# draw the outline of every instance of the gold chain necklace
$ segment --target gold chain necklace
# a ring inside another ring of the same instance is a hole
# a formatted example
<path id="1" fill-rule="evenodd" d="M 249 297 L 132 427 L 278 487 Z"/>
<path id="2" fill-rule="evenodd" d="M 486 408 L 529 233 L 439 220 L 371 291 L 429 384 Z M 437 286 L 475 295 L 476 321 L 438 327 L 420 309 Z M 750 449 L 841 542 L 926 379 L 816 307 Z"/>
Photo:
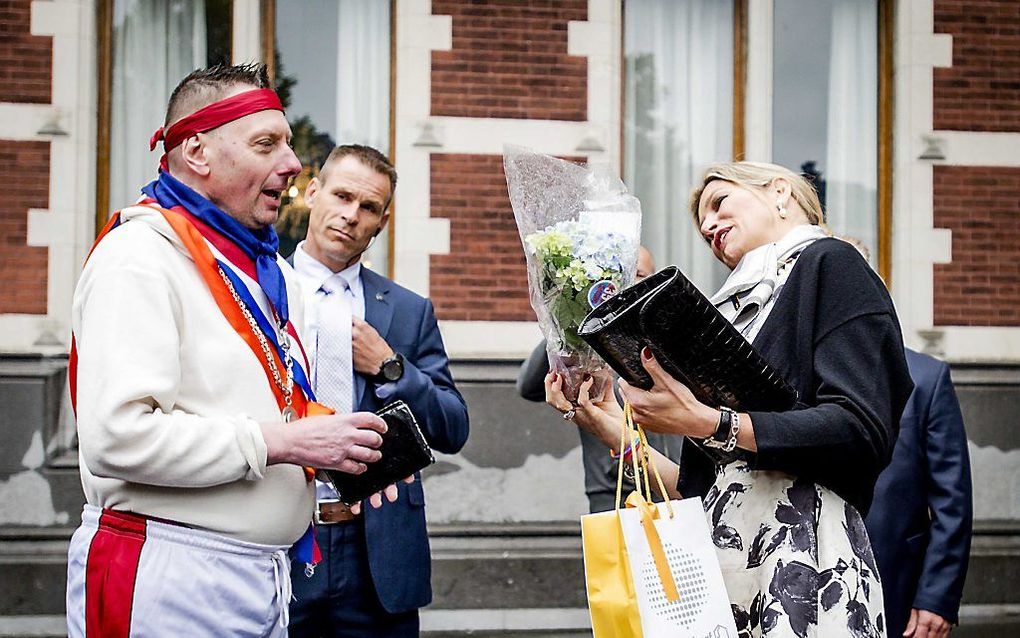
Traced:
<path id="1" fill-rule="evenodd" d="M 290 339 L 283 324 L 278 325 L 278 337 L 283 352 L 286 371 L 285 381 L 281 375 L 271 351 L 269 343 L 247 305 L 241 300 L 228 276 L 220 265 L 218 270 L 233 299 L 258 340 L 271 373 L 273 381 L 284 397 L 285 406 L 282 411 L 282 415 L 285 422 L 290 422 L 298 416 L 292 405 L 293 387 L 293 362 L 290 352 Z"/>

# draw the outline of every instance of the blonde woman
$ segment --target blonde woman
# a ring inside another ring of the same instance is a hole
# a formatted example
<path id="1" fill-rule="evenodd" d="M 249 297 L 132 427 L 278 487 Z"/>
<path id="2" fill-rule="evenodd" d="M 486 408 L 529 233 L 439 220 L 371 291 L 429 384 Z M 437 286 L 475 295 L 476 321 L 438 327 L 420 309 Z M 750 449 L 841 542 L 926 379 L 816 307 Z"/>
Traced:
<path id="1" fill-rule="evenodd" d="M 828 236 L 817 194 L 804 177 L 772 164 L 741 162 L 712 166 L 691 196 L 690 211 L 711 252 L 733 272 L 711 302 L 799 392 L 799 403 L 790 411 L 739 413 L 698 402 L 686 386 L 663 371 L 646 347 L 641 359 L 656 383 L 646 392 L 621 382 L 621 392 L 633 408 L 636 420 L 650 430 L 686 436 L 679 466 L 651 449 L 650 457 L 663 474 L 672 498 L 702 495 L 740 636 L 851 636 L 856 638 L 885 636 L 882 591 L 862 516 L 868 509 L 876 479 L 889 459 L 900 416 L 912 386 L 905 362 L 899 324 L 885 286 L 851 245 Z M 612 448 L 619 445 L 621 410 L 613 397 L 592 401 L 584 384 L 576 407 L 565 400 L 558 377 L 546 377 L 547 402 L 564 412 L 574 407 L 574 420 Z M 703 452 L 703 446 L 732 449 L 718 465 Z"/>

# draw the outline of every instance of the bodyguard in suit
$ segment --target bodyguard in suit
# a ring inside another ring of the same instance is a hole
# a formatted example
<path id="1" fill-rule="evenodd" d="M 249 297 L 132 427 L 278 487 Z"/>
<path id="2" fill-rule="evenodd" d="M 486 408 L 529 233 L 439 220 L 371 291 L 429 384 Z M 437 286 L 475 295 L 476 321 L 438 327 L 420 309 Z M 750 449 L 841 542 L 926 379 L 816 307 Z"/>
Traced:
<path id="1" fill-rule="evenodd" d="M 961 413 L 947 363 L 907 349 L 906 358 L 915 387 L 902 416 L 899 435 L 890 464 L 878 478 L 873 502 L 866 523 L 883 584 L 889 637 L 943 638 L 958 621 L 958 613 L 968 565 L 972 528 L 972 487 L 967 440 Z"/>
<path id="2" fill-rule="evenodd" d="M 292 261 L 301 278 L 306 304 L 306 347 L 314 351 L 313 378 L 317 399 L 339 411 L 374 411 L 399 398 L 409 405 L 432 449 L 451 454 L 461 450 L 469 434 L 466 405 L 454 385 L 431 302 L 362 266 L 359 258 L 385 226 L 397 176 L 386 156 L 369 146 L 347 145 L 335 148 L 306 190 L 305 199 L 311 211 L 306 240 L 299 244 Z M 409 637 L 418 635 L 418 609 L 431 601 L 430 560 L 420 476 L 412 484 L 400 484 L 398 501 L 354 514 L 339 502 L 329 485 L 318 484 L 317 538 L 324 558 L 309 577 L 302 565 L 295 565 L 292 573 L 294 600 L 291 606 L 290 629 L 291 637 Z"/>

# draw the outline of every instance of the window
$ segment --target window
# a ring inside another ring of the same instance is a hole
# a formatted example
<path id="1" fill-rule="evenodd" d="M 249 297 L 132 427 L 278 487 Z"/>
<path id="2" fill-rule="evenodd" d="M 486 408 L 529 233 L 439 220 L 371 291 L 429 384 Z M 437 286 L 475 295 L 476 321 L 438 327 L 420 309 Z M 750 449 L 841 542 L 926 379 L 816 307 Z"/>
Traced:
<path id="1" fill-rule="evenodd" d="M 390 3 L 375 0 L 275 0 L 275 59 L 276 83 L 294 134 L 293 145 L 304 168 L 285 197 L 277 227 L 281 243 L 280 254 L 289 255 L 307 231 L 308 210 L 303 201 L 304 190 L 334 146 L 351 143 L 366 144 L 390 155 Z M 382 232 L 363 258 L 364 265 L 388 275 L 388 235 Z"/>
<path id="2" fill-rule="evenodd" d="M 687 210 L 688 194 L 710 164 L 732 158 L 733 132 L 734 3 L 717 0 L 627 0 L 624 12 L 625 90 L 624 127 L 624 179 L 631 191 L 642 201 L 642 238 L 659 267 L 675 263 L 707 295 L 715 291 L 725 279 L 728 271 L 716 261 L 700 235 Z"/>
<path id="3" fill-rule="evenodd" d="M 828 224 L 835 234 L 854 237 L 869 248 L 873 261 L 877 259 L 878 217 L 878 91 L 879 77 L 878 54 L 878 0 L 774 0 L 773 67 L 773 162 L 814 176 Z"/>
<path id="4" fill-rule="evenodd" d="M 161 148 L 149 153 L 147 143 L 152 132 L 162 125 L 170 92 L 190 70 L 218 63 L 232 63 L 234 44 L 261 41 L 261 55 L 270 65 L 293 130 L 295 150 L 305 168 L 286 195 L 277 227 L 281 239 L 280 252 L 288 256 L 306 232 L 308 211 L 303 204 L 303 190 L 335 144 L 363 143 L 390 154 L 390 77 L 391 3 L 379 0 L 260 0 L 260 20 L 243 19 L 236 23 L 259 32 L 231 33 L 236 11 L 252 12 L 252 4 L 230 0 L 102 0 L 99 4 L 100 58 L 99 136 L 97 154 L 96 232 L 107 220 L 109 212 L 133 203 L 140 196 L 140 187 L 155 178 Z M 365 256 L 365 264 L 387 275 L 391 232 L 381 234 Z"/>
<path id="5" fill-rule="evenodd" d="M 889 245 L 889 111 L 891 4 L 888 0 L 733 0 L 627 0 L 624 6 L 625 89 L 623 166 L 626 183 L 643 204 L 643 238 L 659 265 L 677 264 L 704 293 L 712 294 L 724 280 L 728 272 L 714 260 L 695 230 L 687 210 L 688 195 L 708 164 L 743 155 L 743 113 L 764 98 L 765 107 L 746 115 L 757 129 L 747 131 L 747 138 L 770 140 L 758 156 L 812 176 L 819 189 L 828 224 L 835 234 L 856 237 L 871 250 L 872 261 L 888 277 Z M 753 96 L 744 96 L 744 87 L 732 83 L 752 66 L 766 87 Z M 759 43 L 744 56 L 745 36 Z M 768 20 L 744 18 L 748 10 Z M 771 51 L 762 51 L 761 42 L 771 43 Z"/>
<path id="6" fill-rule="evenodd" d="M 116 210 L 138 200 L 140 187 L 155 179 L 161 147 L 150 153 L 148 149 L 149 136 L 163 123 L 170 93 L 180 80 L 194 69 L 218 63 L 229 63 L 231 50 L 231 0 L 112 0 L 112 75 L 110 83 L 109 161 L 108 204 Z M 105 218 L 108 211 L 98 211 Z"/>

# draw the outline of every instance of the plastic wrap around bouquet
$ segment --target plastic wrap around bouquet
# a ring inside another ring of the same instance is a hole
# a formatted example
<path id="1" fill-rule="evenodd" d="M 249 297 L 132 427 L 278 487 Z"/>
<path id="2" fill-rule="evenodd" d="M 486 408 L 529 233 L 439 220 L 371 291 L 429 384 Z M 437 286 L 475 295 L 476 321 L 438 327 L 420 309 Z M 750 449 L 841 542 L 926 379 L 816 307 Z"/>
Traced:
<path id="1" fill-rule="evenodd" d="M 511 204 L 526 256 L 531 302 L 546 340 L 551 369 L 565 377 L 564 391 L 569 400 L 575 400 L 580 384 L 588 375 L 595 379 L 591 395 L 598 396 L 605 391 L 609 377 L 608 365 L 576 333 L 589 311 L 634 282 L 640 236 L 640 204 L 608 166 L 585 166 L 510 145 L 504 147 L 504 166 Z"/>

